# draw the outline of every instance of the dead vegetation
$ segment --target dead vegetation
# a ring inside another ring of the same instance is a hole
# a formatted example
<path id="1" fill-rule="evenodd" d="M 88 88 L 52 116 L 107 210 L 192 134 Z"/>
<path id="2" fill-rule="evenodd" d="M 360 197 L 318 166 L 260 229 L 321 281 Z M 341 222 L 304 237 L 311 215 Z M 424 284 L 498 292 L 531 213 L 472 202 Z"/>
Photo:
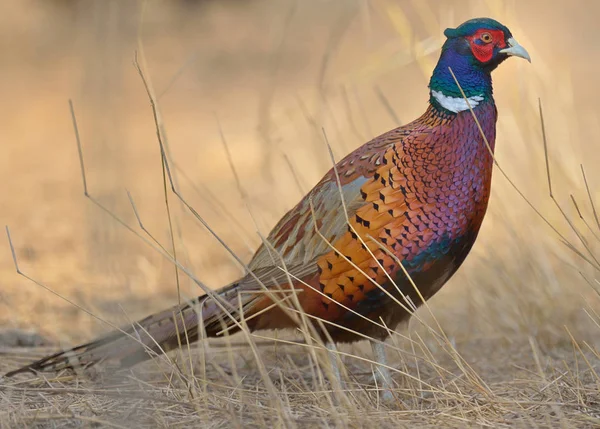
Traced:
<path id="1" fill-rule="evenodd" d="M 304 333 L 258 333 L 202 343 L 117 374 L 108 365 L 82 374 L 40 378 L 28 376 L 0 380 L 0 427 L 17 427 L 591 427 L 600 426 L 600 313 L 598 193 L 598 111 L 594 101 L 600 87 L 586 76 L 599 60 L 587 55 L 587 21 L 594 11 L 558 3 L 541 26 L 536 14 L 542 2 L 438 2 L 368 1 L 205 2 L 195 7 L 148 2 L 73 2 L 70 6 L 30 1 L 30 10 L 13 4 L 2 31 L 20 36 L 22 46 L 6 45 L 7 68 L 2 83 L 3 151 L 0 161 L 3 219 L 9 225 L 20 269 L 59 296 L 15 274 L 9 245 L 0 247 L 1 319 L 5 329 L 34 329 L 57 347 L 25 349 L 2 343 L 0 365 L 3 373 L 61 346 L 87 340 L 109 328 L 85 311 L 118 326 L 178 301 L 201 293 L 192 280 L 172 263 L 174 246 L 178 263 L 206 285 L 216 288 L 236 278 L 242 271 L 172 193 L 168 193 L 170 217 L 166 214 L 160 151 L 148 98 L 132 61 L 136 50 L 154 92 L 173 177 L 184 198 L 242 260 L 246 260 L 272 225 L 332 165 L 320 129 L 325 127 L 336 158 L 373 136 L 416 116 L 425 106 L 427 81 L 441 42 L 442 29 L 473 16 L 488 15 L 507 23 L 534 59 L 531 66 L 514 64 L 496 72 L 495 94 L 500 113 L 496 154 L 499 165 L 525 198 L 496 170 L 490 209 L 478 242 L 463 268 L 406 329 L 397 331 L 387 343 L 396 384 L 394 404 L 380 404 L 372 382 L 372 355 L 364 343 L 339 348 L 348 386 L 342 391 L 330 381 L 327 354 Z M 67 100 L 74 99 L 90 193 L 99 206 L 82 196 L 78 154 Z M 545 149 L 537 99 L 542 99 L 547 136 Z"/>

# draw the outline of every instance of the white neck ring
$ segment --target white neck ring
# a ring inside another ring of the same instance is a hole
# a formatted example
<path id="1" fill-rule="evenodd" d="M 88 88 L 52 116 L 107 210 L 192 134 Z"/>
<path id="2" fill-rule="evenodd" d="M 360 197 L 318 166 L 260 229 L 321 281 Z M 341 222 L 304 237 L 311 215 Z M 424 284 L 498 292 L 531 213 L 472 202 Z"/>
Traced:
<path id="1" fill-rule="evenodd" d="M 456 97 L 448 96 L 444 94 L 440 91 L 431 90 L 431 94 L 437 101 L 440 105 L 451 112 L 458 113 L 469 109 L 469 107 L 474 108 L 479 105 L 480 102 L 484 100 L 483 95 L 479 95 L 468 97 L 466 101 L 463 97 Z"/>

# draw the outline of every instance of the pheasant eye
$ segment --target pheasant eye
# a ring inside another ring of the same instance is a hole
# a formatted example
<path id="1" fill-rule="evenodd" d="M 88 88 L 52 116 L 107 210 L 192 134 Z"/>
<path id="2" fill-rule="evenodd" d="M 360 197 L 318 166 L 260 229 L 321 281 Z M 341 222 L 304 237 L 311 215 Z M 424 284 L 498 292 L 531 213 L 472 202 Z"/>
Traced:
<path id="1" fill-rule="evenodd" d="M 489 33 L 483 33 L 480 37 L 480 38 L 484 43 L 488 43 L 492 42 L 493 39 L 491 34 Z"/>

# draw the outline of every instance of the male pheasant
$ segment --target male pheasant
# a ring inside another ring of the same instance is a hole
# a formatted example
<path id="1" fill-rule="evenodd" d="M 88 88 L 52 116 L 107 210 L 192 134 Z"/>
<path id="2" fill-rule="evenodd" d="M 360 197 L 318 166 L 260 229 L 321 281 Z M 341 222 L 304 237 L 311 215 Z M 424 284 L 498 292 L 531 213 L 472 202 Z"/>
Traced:
<path id="1" fill-rule="evenodd" d="M 249 330 L 290 328 L 298 325 L 298 308 L 310 319 L 321 319 L 314 325 L 325 341 L 352 342 L 368 337 L 383 341 L 399 323 L 408 319 L 414 308 L 435 294 L 460 266 L 473 246 L 485 214 L 490 194 L 493 160 L 469 108 L 473 110 L 493 151 L 497 111 L 492 94 L 491 72 L 510 55 L 531 60 L 526 50 L 518 44 L 507 27 L 492 19 L 471 19 L 456 28 L 445 30 L 446 40 L 430 81 L 429 104 L 424 114 L 415 121 L 374 138 L 345 157 L 291 210 L 278 223 L 248 265 L 251 272 L 232 284 L 188 303 L 168 309 L 94 341 L 47 357 L 8 374 L 12 375 L 27 371 L 51 371 L 92 365 L 107 359 L 127 367 L 201 337 L 200 328 L 207 338 L 235 332 L 244 324 Z M 381 341 L 373 341 L 376 359 L 384 364 L 385 355 Z M 384 367 L 381 371 L 384 384 L 389 385 L 389 375 Z M 464 92 L 464 98 L 449 69 L 451 69 Z M 418 289 L 413 287 L 403 270 L 408 273 Z"/>

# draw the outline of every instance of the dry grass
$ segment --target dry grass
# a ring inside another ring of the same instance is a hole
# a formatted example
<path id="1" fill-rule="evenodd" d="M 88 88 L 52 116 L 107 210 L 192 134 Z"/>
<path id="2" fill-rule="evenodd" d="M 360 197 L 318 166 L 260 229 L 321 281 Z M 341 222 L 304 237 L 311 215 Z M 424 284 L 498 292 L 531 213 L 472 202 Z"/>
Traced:
<path id="1" fill-rule="evenodd" d="M 415 117 L 425 108 L 427 79 L 436 60 L 443 29 L 474 16 L 491 16 L 507 24 L 532 55 L 533 65 L 510 60 L 495 73 L 496 101 L 499 107 L 497 159 L 502 169 L 555 230 L 539 217 L 497 170 L 489 212 L 475 248 L 462 269 L 419 315 L 421 320 L 392 335 L 387 352 L 394 370 L 396 404 L 379 404 L 372 382 L 371 354 L 365 343 L 341 347 L 349 390 L 332 391 L 325 352 L 287 341 L 305 339 L 292 333 L 259 333 L 253 337 L 259 356 L 252 352 L 244 335 L 193 345 L 194 351 L 170 355 L 176 364 L 158 360 L 115 374 L 106 366 L 93 374 L 37 379 L 26 377 L 0 381 L 0 427 L 317 427 L 598 427 L 600 423 L 600 302 L 598 225 L 590 202 L 599 202 L 598 99 L 600 87 L 592 77 L 600 62 L 594 55 L 596 5 L 557 1 L 540 16 L 543 2 L 390 1 L 229 1 L 204 2 L 197 7 L 151 2 L 5 2 L 0 35 L 3 57 L 0 192 L 3 197 L 2 221 L 10 226 L 22 270 L 48 287 L 105 320 L 119 325 L 178 301 L 174 265 L 83 197 L 77 154 L 67 102 L 72 97 L 78 117 L 91 194 L 142 236 L 125 190 L 130 192 L 145 227 L 169 250 L 171 238 L 164 202 L 159 148 L 144 87 L 131 63 L 136 49 L 143 53 L 166 133 L 175 180 L 187 200 L 241 259 L 247 261 L 263 235 L 331 166 L 320 128 L 326 128 L 336 159 L 377 134 Z M 5 328 L 34 329 L 58 346 L 84 341 L 107 329 L 106 325 L 14 273 L 9 246 L 0 246 L 0 320 Z M 243 273 L 224 248 L 171 196 L 171 213 L 178 260 L 207 285 L 217 288 Z M 49 349 L 22 349 L 3 344 L 0 371 L 12 369 L 46 353 Z M 543 101 L 554 201 L 549 195 L 537 97 Z M 181 295 L 189 297 L 200 293 L 192 281 L 179 271 Z M 241 193 L 222 144 L 215 116 L 219 119 L 241 186 Z M 585 164 L 590 197 L 579 165 Z M 564 244 L 558 234 L 574 246 L 579 254 Z M 441 341 L 437 320 L 447 339 Z"/>

